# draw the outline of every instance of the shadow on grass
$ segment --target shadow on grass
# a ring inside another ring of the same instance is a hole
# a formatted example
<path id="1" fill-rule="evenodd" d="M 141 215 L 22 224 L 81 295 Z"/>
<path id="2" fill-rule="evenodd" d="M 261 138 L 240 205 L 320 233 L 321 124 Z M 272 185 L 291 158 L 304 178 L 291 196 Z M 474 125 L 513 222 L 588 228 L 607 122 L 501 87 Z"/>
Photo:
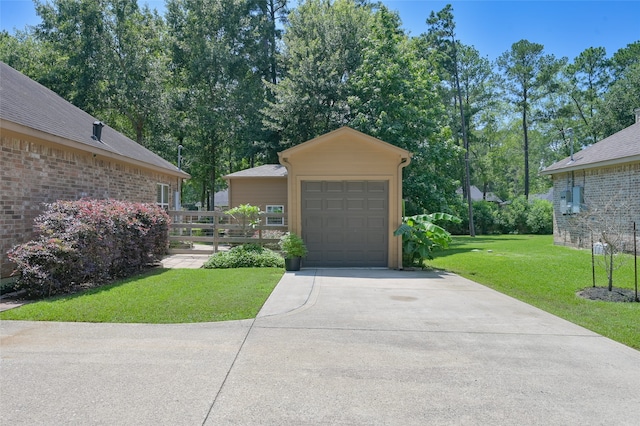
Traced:
<path id="1" fill-rule="evenodd" d="M 30 303 L 39 302 L 51 302 L 61 300 L 72 300 L 84 296 L 98 294 L 145 278 L 162 274 L 171 270 L 171 269 L 156 267 L 141 271 L 127 278 L 122 278 L 109 282 L 92 286 L 87 288 L 86 286 L 91 284 L 77 286 L 78 290 L 73 292 L 55 295 L 50 297 L 34 299 L 28 299 Z"/>
<path id="2" fill-rule="evenodd" d="M 498 243 L 508 241 L 522 241 L 522 236 L 519 238 L 515 236 L 495 235 L 484 235 L 475 237 L 465 236 L 454 236 L 452 242 L 447 249 L 435 251 L 432 256 L 435 258 L 440 258 L 462 253 L 467 253 L 476 250 L 482 251 L 487 249 L 486 244 Z"/>

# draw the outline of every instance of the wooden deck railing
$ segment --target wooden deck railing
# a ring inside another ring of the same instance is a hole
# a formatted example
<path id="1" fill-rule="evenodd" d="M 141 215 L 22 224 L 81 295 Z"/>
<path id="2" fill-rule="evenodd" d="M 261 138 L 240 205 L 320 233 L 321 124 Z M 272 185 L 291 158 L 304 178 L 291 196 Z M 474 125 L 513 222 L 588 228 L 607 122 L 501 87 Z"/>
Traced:
<path id="1" fill-rule="evenodd" d="M 262 245 L 277 245 L 280 236 L 288 230 L 286 213 L 261 213 L 259 223 L 255 226 L 243 225 L 242 222 L 227 214 L 217 211 L 174 211 L 168 212 L 172 220 L 169 237 L 170 245 L 169 254 L 187 253 L 192 254 L 210 254 L 218 252 L 222 246 L 227 247 L 234 245 L 246 243 L 254 243 Z M 267 219 L 278 222 L 282 217 L 282 225 L 266 225 Z"/>

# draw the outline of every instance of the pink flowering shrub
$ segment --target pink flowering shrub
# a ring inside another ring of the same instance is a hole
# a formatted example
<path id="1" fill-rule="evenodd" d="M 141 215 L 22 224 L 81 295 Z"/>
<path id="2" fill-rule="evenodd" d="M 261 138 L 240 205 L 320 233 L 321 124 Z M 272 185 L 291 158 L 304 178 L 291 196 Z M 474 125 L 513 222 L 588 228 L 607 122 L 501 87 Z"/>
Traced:
<path id="1" fill-rule="evenodd" d="M 18 286 L 27 290 L 29 296 L 46 296 L 68 292 L 76 286 L 89 283 L 96 285 L 118 278 L 129 276 L 151 263 L 168 250 L 168 239 L 169 217 L 163 209 L 155 205 L 109 200 L 94 200 L 85 199 L 78 201 L 58 201 L 47 206 L 47 211 L 36 219 L 35 226 L 40 238 L 12 248 L 8 256 L 17 266 Z"/>

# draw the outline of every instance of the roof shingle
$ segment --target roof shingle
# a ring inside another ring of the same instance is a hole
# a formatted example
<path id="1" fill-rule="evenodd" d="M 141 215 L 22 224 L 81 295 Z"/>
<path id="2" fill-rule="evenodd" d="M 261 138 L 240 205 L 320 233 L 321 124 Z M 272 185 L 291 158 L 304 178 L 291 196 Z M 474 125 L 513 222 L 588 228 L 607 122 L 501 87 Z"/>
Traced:
<path id="1" fill-rule="evenodd" d="M 99 120 L 73 105 L 52 91 L 22 74 L 4 63 L 0 61 L 0 119 L 85 145 L 87 150 L 91 151 L 102 150 L 118 156 L 135 160 L 165 170 L 170 174 L 188 177 L 186 173 L 181 171 L 174 165 L 110 127 L 105 125 L 102 131 L 101 142 L 92 138 L 93 122 Z"/>
<path id="2" fill-rule="evenodd" d="M 287 177 L 287 170 L 285 166 L 278 164 L 267 164 L 239 171 L 226 175 L 225 178 L 262 177 Z"/>
<path id="3" fill-rule="evenodd" d="M 578 152 L 573 155 L 573 161 L 568 157 L 544 169 L 541 173 L 546 174 L 591 168 L 613 164 L 617 164 L 638 161 L 640 161 L 640 121 L 584 149 Z"/>

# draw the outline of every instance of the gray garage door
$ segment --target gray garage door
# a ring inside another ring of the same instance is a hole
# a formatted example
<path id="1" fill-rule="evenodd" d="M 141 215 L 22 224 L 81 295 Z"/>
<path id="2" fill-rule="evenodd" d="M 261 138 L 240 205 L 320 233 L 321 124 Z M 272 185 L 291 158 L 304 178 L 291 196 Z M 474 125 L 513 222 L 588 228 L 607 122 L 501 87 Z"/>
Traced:
<path id="1" fill-rule="evenodd" d="M 301 190 L 302 212 L 302 234 L 309 252 L 304 261 L 304 267 L 387 267 L 388 249 L 388 181 L 303 181 Z"/>

